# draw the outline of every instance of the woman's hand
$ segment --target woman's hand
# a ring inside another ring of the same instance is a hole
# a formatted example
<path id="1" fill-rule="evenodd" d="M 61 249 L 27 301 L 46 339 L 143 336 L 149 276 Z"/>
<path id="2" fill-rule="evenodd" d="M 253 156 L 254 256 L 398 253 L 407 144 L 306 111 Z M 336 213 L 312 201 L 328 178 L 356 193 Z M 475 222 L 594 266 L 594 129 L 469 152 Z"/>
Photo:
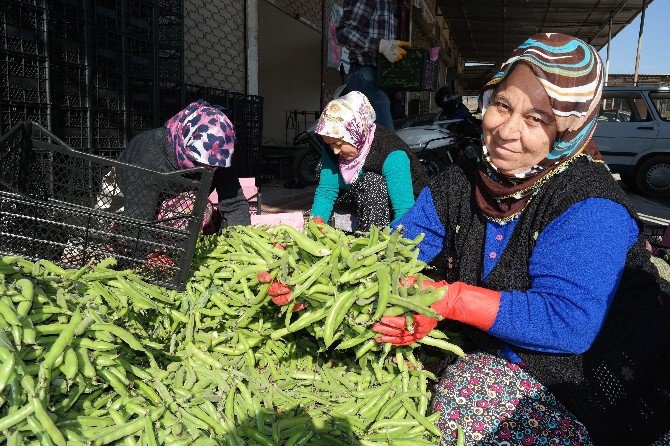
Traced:
<path id="1" fill-rule="evenodd" d="M 383 335 L 375 339 L 378 342 L 386 342 L 398 346 L 404 346 L 414 344 L 427 335 L 437 326 L 438 320 L 421 314 L 415 314 L 413 317 L 412 327 L 410 330 L 407 325 L 407 319 L 403 316 L 385 316 L 381 318 L 381 322 L 374 325 L 372 330 Z"/>
<path id="2" fill-rule="evenodd" d="M 438 288 L 445 287 L 446 289 L 444 296 L 430 307 L 444 318 L 458 321 L 471 325 L 484 331 L 488 331 L 495 321 L 500 303 L 500 292 L 459 282 L 448 284 L 444 281 L 436 282 L 424 281 L 424 287 L 431 286 Z M 437 326 L 438 320 L 424 315 L 417 314 L 413 316 L 412 328 L 407 328 L 406 318 L 401 316 L 391 317 L 382 317 L 381 321 L 372 327 L 373 331 L 384 335 L 377 338 L 378 342 L 387 342 L 397 345 L 409 345 L 421 339 Z M 409 276 L 403 285 L 410 286 L 413 282 Z"/>
<path id="3" fill-rule="evenodd" d="M 387 342 L 399 346 L 409 345 L 417 342 L 424 337 L 437 326 L 438 320 L 421 314 L 415 314 L 412 319 L 413 320 L 411 330 L 407 325 L 407 319 L 403 316 L 386 316 L 382 317 L 380 322 L 375 324 L 372 328 L 372 330 L 383 335 L 380 337 L 376 338 L 377 342 Z M 423 280 L 422 285 L 422 289 L 429 287 L 437 289 L 442 288 L 448 288 L 447 281 L 441 281 L 437 282 L 430 280 Z M 400 286 L 409 287 L 419 280 L 414 276 L 407 276 L 405 279 L 400 281 Z"/>

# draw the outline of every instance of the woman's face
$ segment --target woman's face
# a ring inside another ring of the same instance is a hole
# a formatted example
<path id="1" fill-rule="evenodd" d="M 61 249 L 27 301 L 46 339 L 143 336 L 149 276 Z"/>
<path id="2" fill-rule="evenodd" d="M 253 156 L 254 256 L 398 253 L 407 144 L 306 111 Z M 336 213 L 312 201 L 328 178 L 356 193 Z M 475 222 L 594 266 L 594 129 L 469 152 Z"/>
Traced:
<path id="1" fill-rule="evenodd" d="M 356 157 L 358 153 L 358 149 L 352 145 L 345 141 L 341 139 L 328 136 L 322 136 L 325 143 L 328 144 L 335 155 L 339 155 L 343 159 L 348 161 Z"/>
<path id="2" fill-rule="evenodd" d="M 528 65 L 520 62 L 497 88 L 483 118 L 483 128 L 484 144 L 488 150 L 492 162 L 503 174 L 514 174 L 521 173 L 542 161 L 549 153 L 557 136 L 555 116 L 550 104 L 548 95 Z"/>

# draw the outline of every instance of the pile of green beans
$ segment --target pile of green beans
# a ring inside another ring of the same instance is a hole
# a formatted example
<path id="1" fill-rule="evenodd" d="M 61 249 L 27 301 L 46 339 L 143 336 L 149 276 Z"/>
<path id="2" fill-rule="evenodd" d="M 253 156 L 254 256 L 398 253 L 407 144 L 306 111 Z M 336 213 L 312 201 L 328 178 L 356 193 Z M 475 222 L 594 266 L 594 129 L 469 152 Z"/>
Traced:
<path id="1" fill-rule="evenodd" d="M 282 308 L 284 326 L 272 333 L 271 338 L 276 339 L 301 330 L 306 330 L 323 343 L 326 348 L 343 349 L 355 349 L 355 356 L 363 367 L 372 358 L 389 353 L 390 345 L 385 348 L 374 340 L 375 333 L 369 328 L 383 316 L 405 315 L 411 327 L 411 316 L 418 313 L 438 318 L 438 314 L 428 307 L 442 296 L 444 289 L 422 288 L 426 264 L 418 260 L 418 250 L 414 249 L 422 237 L 411 240 L 402 237 L 402 227 L 390 234 L 389 228 L 382 230 L 372 226 L 371 232 L 360 236 L 348 235 L 327 225 L 309 221 L 304 234 L 289 226 L 268 228 L 230 227 L 206 254 L 208 261 L 195 272 L 201 292 L 206 287 L 221 287 L 226 295 L 236 297 L 240 304 L 263 305 L 271 298 L 266 294 L 271 283 L 259 283 L 258 278 L 262 275 L 291 287 L 292 300 Z M 463 356 L 463 352 L 458 346 L 446 341 L 446 336 L 437 329 L 420 342 Z M 411 362 L 415 367 L 420 366 L 408 348 L 397 349 L 401 357 Z M 415 276 L 418 280 L 410 286 L 403 286 L 407 276 Z M 303 311 L 294 312 L 295 305 L 307 304 Z M 259 296 L 255 300 L 247 295 Z"/>
<path id="2" fill-rule="evenodd" d="M 303 273 L 323 259 L 346 272 L 344 257 L 333 257 L 332 244 L 325 244 L 313 233 L 304 251 L 305 235 L 281 228 L 271 231 L 249 228 L 228 229 L 222 236 L 204 239 L 198 248 L 194 274 L 185 292 L 170 291 L 144 282 L 131 271 L 115 271 L 113 258 L 75 270 L 65 270 L 45 260 L 34 263 L 15 257 L 0 258 L 0 428 L 0 444 L 17 445 L 256 445 L 428 445 L 437 442 L 436 414 L 429 414 L 429 382 L 437 378 L 423 367 L 410 348 L 372 348 L 357 357 L 349 349 L 326 347 L 323 335 L 317 335 L 320 319 L 298 333 L 282 332 L 314 310 L 318 301 L 309 300 L 306 311 L 279 315 L 267 292 L 270 284 L 258 283 L 251 259 L 255 249 L 265 250 L 264 262 L 274 262 L 271 275 L 284 279 Z M 391 239 L 389 233 L 377 232 L 376 238 L 343 236 L 350 255 Z M 372 314 L 377 310 L 374 301 L 354 303 L 346 313 Z M 370 325 L 353 319 L 346 314 L 341 325 L 346 330 Z M 397 250 L 410 252 L 414 242 L 396 238 Z M 367 276 L 341 283 L 354 287 L 371 279 Z M 424 266 L 409 257 L 411 274 Z M 338 336 L 339 343 L 356 338 L 353 332 Z M 438 331 L 430 334 L 457 352 Z M 316 228 L 319 234 L 338 234 Z M 410 289 L 407 296 L 423 295 Z M 322 308 L 329 309 L 334 305 L 323 302 Z"/>

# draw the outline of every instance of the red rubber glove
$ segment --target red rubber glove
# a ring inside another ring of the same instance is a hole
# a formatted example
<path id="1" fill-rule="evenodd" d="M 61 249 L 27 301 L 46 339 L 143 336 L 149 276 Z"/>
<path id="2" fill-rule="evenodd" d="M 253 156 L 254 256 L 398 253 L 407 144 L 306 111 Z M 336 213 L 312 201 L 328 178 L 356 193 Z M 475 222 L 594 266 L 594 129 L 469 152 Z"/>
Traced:
<path id="1" fill-rule="evenodd" d="M 268 294 L 272 296 L 272 302 L 278 306 L 282 306 L 286 305 L 292 301 L 291 289 L 289 285 L 281 283 L 276 279 L 274 279 L 268 290 Z M 296 312 L 306 308 L 307 305 L 303 302 L 296 302 L 292 311 Z"/>
<path id="2" fill-rule="evenodd" d="M 459 282 L 455 282 L 448 285 L 447 290 L 443 297 L 430 307 L 444 318 L 455 320 L 471 325 L 484 331 L 488 331 L 494 323 L 499 309 L 500 299 L 500 292 Z M 409 330 L 406 324 L 406 318 L 401 316 L 388 316 L 382 317 L 381 321 L 373 326 L 373 330 L 383 335 L 376 340 L 380 342 L 386 342 L 400 346 L 409 345 L 418 341 L 424 337 L 437 326 L 438 320 L 424 315 L 416 314 L 413 318 L 413 329 Z M 436 282 L 424 281 L 424 287 L 429 286 L 443 287 L 448 284 L 444 281 Z"/>

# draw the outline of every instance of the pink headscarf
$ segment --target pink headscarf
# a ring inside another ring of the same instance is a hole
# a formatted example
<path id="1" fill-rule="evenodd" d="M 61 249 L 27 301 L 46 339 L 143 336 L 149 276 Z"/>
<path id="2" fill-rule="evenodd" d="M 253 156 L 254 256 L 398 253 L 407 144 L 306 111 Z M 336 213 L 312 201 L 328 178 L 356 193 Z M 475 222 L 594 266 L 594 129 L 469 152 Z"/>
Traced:
<path id="1" fill-rule="evenodd" d="M 235 133 L 233 125 L 221 109 L 216 106 L 212 106 L 202 99 L 190 104 L 185 108 L 166 122 L 165 127 L 168 131 L 168 139 L 174 146 L 180 168 L 193 168 L 196 162 L 216 167 L 229 167 L 234 149 L 235 139 Z"/>
<path id="2" fill-rule="evenodd" d="M 316 126 L 315 132 L 320 135 L 341 139 L 358 149 L 358 153 L 355 158 L 349 160 L 339 157 L 339 170 L 346 185 L 350 184 L 357 179 L 372 145 L 376 126 L 374 122 L 376 118 L 375 112 L 366 96 L 358 91 L 353 91 L 329 102 L 325 108 Z"/>

